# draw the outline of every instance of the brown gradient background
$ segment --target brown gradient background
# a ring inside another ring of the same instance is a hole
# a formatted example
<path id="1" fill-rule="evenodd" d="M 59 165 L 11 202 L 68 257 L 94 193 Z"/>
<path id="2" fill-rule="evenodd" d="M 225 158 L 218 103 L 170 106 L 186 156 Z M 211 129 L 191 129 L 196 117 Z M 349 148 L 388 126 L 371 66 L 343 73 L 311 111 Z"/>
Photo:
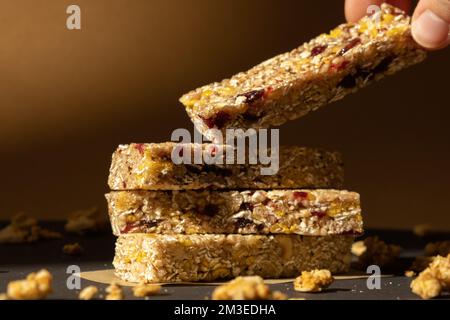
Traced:
<path id="1" fill-rule="evenodd" d="M 159 142 L 169 140 L 173 129 L 181 127 L 191 128 L 191 124 L 177 99 L 183 93 L 198 86 L 227 77 L 274 55 L 291 49 L 320 33 L 328 31 L 344 19 L 342 1 L 310 1 L 288 0 L 279 1 L 203 0 L 190 1 L 136 0 L 17 0 L 1 2 L 0 10 L 0 218 L 6 218 L 20 209 L 37 216 L 56 219 L 65 216 L 69 211 L 97 204 L 105 208 L 103 195 L 107 190 L 106 182 L 111 153 L 119 143 L 140 142 Z M 367 227 L 409 228 L 415 224 L 425 222 L 450 230 L 450 160 L 448 80 L 449 69 L 448 50 L 432 54 L 426 62 L 387 79 L 341 101 L 282 127 L 281 136 L 282 143 L 333 148 L 343 151 L 346 161 L 347 188 L 361 192 Z M 82 12 L 82 31 L 70 31 L 65 28 L 66 7 L 73 3 L 80 5 Z"/>

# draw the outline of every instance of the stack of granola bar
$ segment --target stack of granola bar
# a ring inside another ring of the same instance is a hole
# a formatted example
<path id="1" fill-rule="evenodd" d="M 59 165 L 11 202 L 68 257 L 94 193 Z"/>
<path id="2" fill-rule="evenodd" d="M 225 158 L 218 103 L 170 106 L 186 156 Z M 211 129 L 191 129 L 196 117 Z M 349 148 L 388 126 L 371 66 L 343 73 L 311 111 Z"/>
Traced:
<path id="1" fill-rule="evenodd" d="M 320 149 L 296 147 L 281 147 L 279 151 L 279 171 L 274 175 L 260 175 L 261 165 L 248 163 L 238 164 L 174 163 L 172 155 L 178 146 L 174 143 L 121 145 L 114 154 L 108 183 L 112 191 L 107 196 L 110 218 L 114 233 L 118 237 L 114 265 L 118 276 L 126 281 L 143 282 L 207 281 L 244 275 L 258 275 L 269 278 L 298 276 L 303 270 L 327 269 L 334 273 L 345 272 L 349 268 L 351 246 L 354 236 L 363 231 L 359 197 L 357 193 L 342 190 L 343 180 L 343 169 L 341 157 L 338 153 Z M 422 61 L 426 53 L 416 46 L 410 35 L 410 18 L 401 11 L 389 5 L 383 5 L 379 11 L 355 24 L 344 24 L 288 53 L 280 55 L 229 79 L 200 88 L 180 98 L 198 131 L 211 140 L 215 140 L 214 132 L 223 131 L 229 128 L 267 128 L 301 116 L 323 105 L 341 98 L 346 94 L 407 66 Z M 211 145 L 183 145 L 183 157 L 197 148 L 204 150 Z"/>

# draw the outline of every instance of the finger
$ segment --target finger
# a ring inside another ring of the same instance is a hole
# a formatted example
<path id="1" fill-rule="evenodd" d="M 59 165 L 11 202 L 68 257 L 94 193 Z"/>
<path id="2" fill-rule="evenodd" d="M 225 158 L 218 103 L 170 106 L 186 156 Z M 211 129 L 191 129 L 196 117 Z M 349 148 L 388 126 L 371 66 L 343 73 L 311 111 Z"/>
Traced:
<path id="1" fill-rule="evenodd" d="M 368 13 L 368 9 L 371 5 L 375 5 L 379 6 L 385 2 L 389 3 L 407 12 L 411 9 L 411 0 L 387 0 L 389 1 L 383 0 L 345 0 L 345 14 L 347 21 L 352 22 L 356 22 Z"/>
<path id="2" fill-rule="evenodd" d="M 422 46 L 429 49 L 439 49 L 450 44 L 449 35 L 450 27 L 449 29 L 450 19 L 450 0 L 421 0 L 418 5 L 413 16 L 412 33 L 415 40 Z"/>

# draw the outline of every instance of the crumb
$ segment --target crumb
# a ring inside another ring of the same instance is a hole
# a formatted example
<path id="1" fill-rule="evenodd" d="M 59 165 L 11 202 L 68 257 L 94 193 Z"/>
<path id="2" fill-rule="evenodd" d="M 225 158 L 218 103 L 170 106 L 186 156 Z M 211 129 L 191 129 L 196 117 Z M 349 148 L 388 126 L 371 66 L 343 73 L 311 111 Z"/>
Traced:
<path id="1" fill-rule="evenodd" d="M 35 242 L 42 239 L 58 239 L 62 237 L 60 233 L 52 231 L 45 229 L 38 225 L 38 221 L 34 218 L 30 217 L 23 213 L 18 213 L 11 218 L 11 223 L 0 231 L 0 243 L 30 243 Z"/>
<path id="2" fill-rule="evenodd" d="M 420 224 L 413 227 L 413 232 L 416 236 L 420 237 L 424 237 L 429 234 L 432 233 L 433 229 L 433 228 L 431 225 L 427 224 Z"/>
<path id="3" fill-rule="evenodd" d="M 63 247 L 63 253 L 67 255 L 76 256 L 81 255 L 83 251 L 83 247 L 78 243 L 73 243 L 69 244 L 65 244 Z"/>
<path id="4" fill-rule="evenodd" d="M 334 280 L 332 276 L 330 271 L 325 269 L 320 270 L 316 270 L 318 269 L 310 271 L 303 271 L 299 277 L 294 280 L 294 288 L 296 291 L 307 292 L 320 292 L 324 288 L 328 287 Z"/>
<path id="5" fill-rule="evenodd" d="M 93 233 L 101 231 L 105 226 L 105 220 L 103 220 L 97 207 L 95 207 L 85 210 L 79 210 L 69 214 L 67 221 L 65 225 L 65 229 L 67 232 L 81 234 L 89 233 Z"/>
<path id="6" fill-rule="evenodd" d="M 367 249 L 367 248 L 364 243 L 364 241 L 357 241 L 353 243 L 352 246 L 351 250 L 352 254 L 358 257 L 362 255 Z"/>
<path id="7" fill-rule="evenodd" d="M 142 283 L 137 285 L 132 288 L 133 293 L 135 297 L 146 297 L 159 294 L 161 290 L 161 285 L 153 284 L 146 284 Z"/>
<path id="8" fill-rule="evenodd" d="M 450 252 L 450 240 L 446 240 L 448 241 L 444 241 L 432 242 L 428 243 L 425 248 L 425 254 L 428 256 L 434 256 L 438 255 L 443 256 L 447 256 Z"/>
<path id="9" fill-rule="evenodd" d="M 412 292 L 418 295 L 423 299 L 428 299 L 436 297 L 440 295 L 445 291 L 450 291 L 450 254 L 445 257 L 441 256 L 436 256 L 427 268 L 419 274 L 417 278 L 412 281 L 410 286 L 412 290 Z"/>
<path id="10" fill-rule="evenodd" d="M 31 300 L 42 299 L 52 292 L 52 276 L 47 270 L 43 269 L 36 273 L 32 273 L 27 276 L 26 279 L 21 280 L 13 281 L 8 284 L 7 291 L 7 297 L 16 300 Z"/>
<path id="11" fill-rule="evenodd" d="M 123 294 L 122 290 L 120 286 L 114 283 L 111 283 L 105 290 L 107 294 L 105 298 L 105 300 L 122 300 L 123 298 Z"/>
<path id="12" fill-rule="evenodd" d="M 406 272 L 405 270 L 405 276 L 411 278 L 409 277 L 413 277 L 417 274 L 415 272 L 411 270 L 407 270 Z"/>
<path id="13" fill-rule="evenodd" d="M 286 299 L 286 296 L 280 292 L 276 292 L 272 293 L 269 288 L 264 282 L 262 278 L 258 276 L 248 276 L 244 277 L 238 277 L 231 281 L 223 285 L 217 287 L 214 291 L 212 295 L 212 300 L 281 300 Z"/>
<path id="14" fill-rule="evenodd" d="M 0 293 L 0 301 L 7 300 L 8 300 L 8 297 L 6 293 Z"/>
<path id="15" fill-rule="evenodd" d="M 382 267 L 390 266 L 395 260 L 398 256 L 402 250 L 400 246 L 395 245 L 391 244 L 387 244 L 376 236 L 364 239 L 364 245 L 366 249 L 358 258 L 358 264 L 362 267 L 366 267 L 373 264 Z"/>
<path id="16" fill-rule="evenodd" d="M 79 299 L 82 300 L 90 300 L 96 297 L 98 293 L 98 288 L 95 286 L 91 285 L 84 288 L 79 294 Z"/>

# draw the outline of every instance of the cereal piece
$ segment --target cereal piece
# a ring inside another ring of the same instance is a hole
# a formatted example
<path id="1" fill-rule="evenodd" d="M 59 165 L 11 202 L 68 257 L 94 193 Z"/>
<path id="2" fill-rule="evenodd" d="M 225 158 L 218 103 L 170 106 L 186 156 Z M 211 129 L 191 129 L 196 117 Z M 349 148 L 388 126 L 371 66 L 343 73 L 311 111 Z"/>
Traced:
<path id="1" fill-rule="evenodd" d="M 112 229 L 115 235 L 135 233 L 196 234 L 293 234 L 320 236 L 342 234 L 359 234 L 363 232 L 363 225 L 360 205 L 359 194 L 343 190 L 291 190 L 273 190 L 267 191 L 261 190 L 233 191 L 199 190 L 173 191 L 114 191 L 106 195 Z"/>
<path id="2" fill-rule="evenodd" d="M 111 283 L 105 290 L 107 294 L 105 298 L 105 300 L 122 300 L 123 298 L 123 292 L 120 286 L 114 283 Z"/>
<path id="3" fill-rule="evenodd" d="M 425 237 L 425 236 L 430 234 L 433 231 L 433 227 L 431 225 L 427 224 L 420 224 L 413 227 L 413 232 L 416 236 L 421 237 Z"/>
<path id="4" fill-rule="evenodd" d="M 95 286 L 91 285 L 86 287 L 79 293 L 79 299 L 82 300 L 90 300 L 96 297 L 98 293 L 99 289 Z"/>
<path id="5" fill-rule="evenodd" d="M 38 225 L 38 221 L 34 218 L 30 217 L 23 213 L 20 213 L 13 216 L 10 224 L 1 230 L 0 231 L 0 243 L 30 243 L 35 242 L 42 239 L 58 239 L 62 237 L 60 233 L 52 231 L 45 229 Z"/>
<path id="6" fill-rule="evenodd" d="M 376 236 L 364 239 L 364 244 L 366 249 L 358 258 L 358 263 L 361 267 L 365 267 L 374 264 L 383 267 L 391 266 L 402 250 L 400 246 L 395 245 L 391 244 L 387 244 Z"/>
<path id="7" fill-rule="evenodd" d="M 424 299 L 430 299 L 439 296 L 442 292 L 450 290 L 450 253 L 447 257 L 437 256 L 433 259 L 431 264 L 425 270 L 420 273 L 418 277 L 411 282 L 411 286 L 412 292 L 418 295 Z"/>
<path id="8" fill-rule="evenodd" d="M 264 128 L 281 125 L 287 121 L 296 119 L 322 106 L 341 99 L 345 96 L 371 83 L 425 59 L 427 53 L 416 44 L 411 35 L 410 19 L 405 12 L 387 4 L 382 4 L 380 11 L 362 18 L 359 22 L 342 24 L 328 34 L 323 34 L 288 53 L 282 54 L 262 63 L 247 71 L 239 73 L 231 78 L 202 87 L 183 95 L 180 100 L 197 129 L 213 142 L 218 135 L 210 129 L 217 129 L 223 132 L 229 128 Z"/>
<path id="9" fill-rule="evenodd" d="M 236 234 L 224 235 L 218 234 L 186 235 L 176 234 L 172 235 L 164 234 L 127 234 L 119 237 L 116 243 L 116 252 L 113 264 L 116 270 L 116 275 L 123 280 L 137 283 L 197 281 L 210 281 L 248 275 L 258 275 L 264 278 L 270 278 L 293 277 L 305 270 L 320 269 L 328 269 L 335 274 L 348 271 L 351 258 L 350 248 L 354 237 L 346 235 L 307 237 L 296 235 L 242 235 Z"/>
<path id="10" fill-rule="evenodd" d="M 132 290 L 135 297 L 146 297 L 150 296 L 157 295 L 160 293 L 161 289 L 161 285 L 153 284 L 148 284 L 142 283 L 133 287 Z"/>
<path id="11" fill-rule="evenodd" d="M 302 271 L 301 275 L 294 280 L 294 290 L 302 292 L 319 292 L 323 289 L 328 287 L 334 280 L 334 279 L 330 271 L 325 269 L 319 270 L 316 270 L 309 271 Z"/>
<path id="12" fill-rule="evenodd" d="M 364 241 L 357 241 L 353 243 L 351 250 L 352 254 L 358 257 L 362 255 L 367 249 L 367 248 L 364 243 Z"/>
<path id="13" fill-rule="evenodd" d="M 443 256 L 447 256 L 450 252 L 450 240 L 446 240 L 448 241 L 441 241 L 428 243 L 425 248 L 425 254 L 428 256 L 434 256 L 438 255 Z"/>
<path id="14" fill-rule="evenodd" d="M 212 295 L 212 300 L 286 300 L 286 296 L 280 292 L 276 290 L 273 294 L 269 288 L 264 282 L 262 278 L 258 276 L 247 276 L 245 277 L 238 277 L 231 281 L 225 284 L 220 286 L 215 289 Z"/>
<path id="15" fill-rule="evenodd" d="M 407 270 L 406 272 L 405 270 L 405 276 L 408 277 L 413 277 L 417 274 L 415 272 L 411 270 Z"/>
<path id="16" fill-rule="evenodd" d="M 105 226 L 105 220 L 101 216 L 99 211 L 96 206 L 86 210 L 79 210 L 69 214 L 65 227 L 65 230 L 68 232 L 80 234 L 91 233 L 101 231 Z"/>
<path id="17" fill-rule="evenodd" d="M 276 175 L 261 175 L 261 171 L 266 165 L 249 163 L 248 156 L 244 164 L 223 164 L 219 163 L 207 164 L 202 160 L 199 164 L 183 164 L 175 164 L 172 160 L 171 153 L 176 152 L 185 155 L 191 154 L 193 160 L 195 151 L 204 152 L 212 148 L 224 150 L 224 159 L 230 149 L 219 145 L 209 144 L 178 144 L 173 142 L 159 143 L 120 145 L 113 154 L 108 183 L 112 190 L 164 190 L 197 189 L 256 189 L 309 188 L 342 188 L 344 177 L 343 161 L 340 153 L 317 148 L 312 148 L 292 146 L 279 146 L 279 169 Z"/>
<path id="18" fill-rule="evenodd" d="M 29 274 L 25 279 L 21 280 L 13 281 L 8 284 L 7 291 L 8 298 L 15 300 L 30 300 L 43 299 L 51 293 L 52 289 L 52 276 L 47 270 L 43 269 L 38 272 Z"/>
<path id="19" fill-rule="evenodd" d="M 63 248 L 63 253 L 67 255 L 76 256 L 81 255 L 83 252 L 83 247 L 78 243 L 73 243 L 69 244 L 65 244 Z"/>

